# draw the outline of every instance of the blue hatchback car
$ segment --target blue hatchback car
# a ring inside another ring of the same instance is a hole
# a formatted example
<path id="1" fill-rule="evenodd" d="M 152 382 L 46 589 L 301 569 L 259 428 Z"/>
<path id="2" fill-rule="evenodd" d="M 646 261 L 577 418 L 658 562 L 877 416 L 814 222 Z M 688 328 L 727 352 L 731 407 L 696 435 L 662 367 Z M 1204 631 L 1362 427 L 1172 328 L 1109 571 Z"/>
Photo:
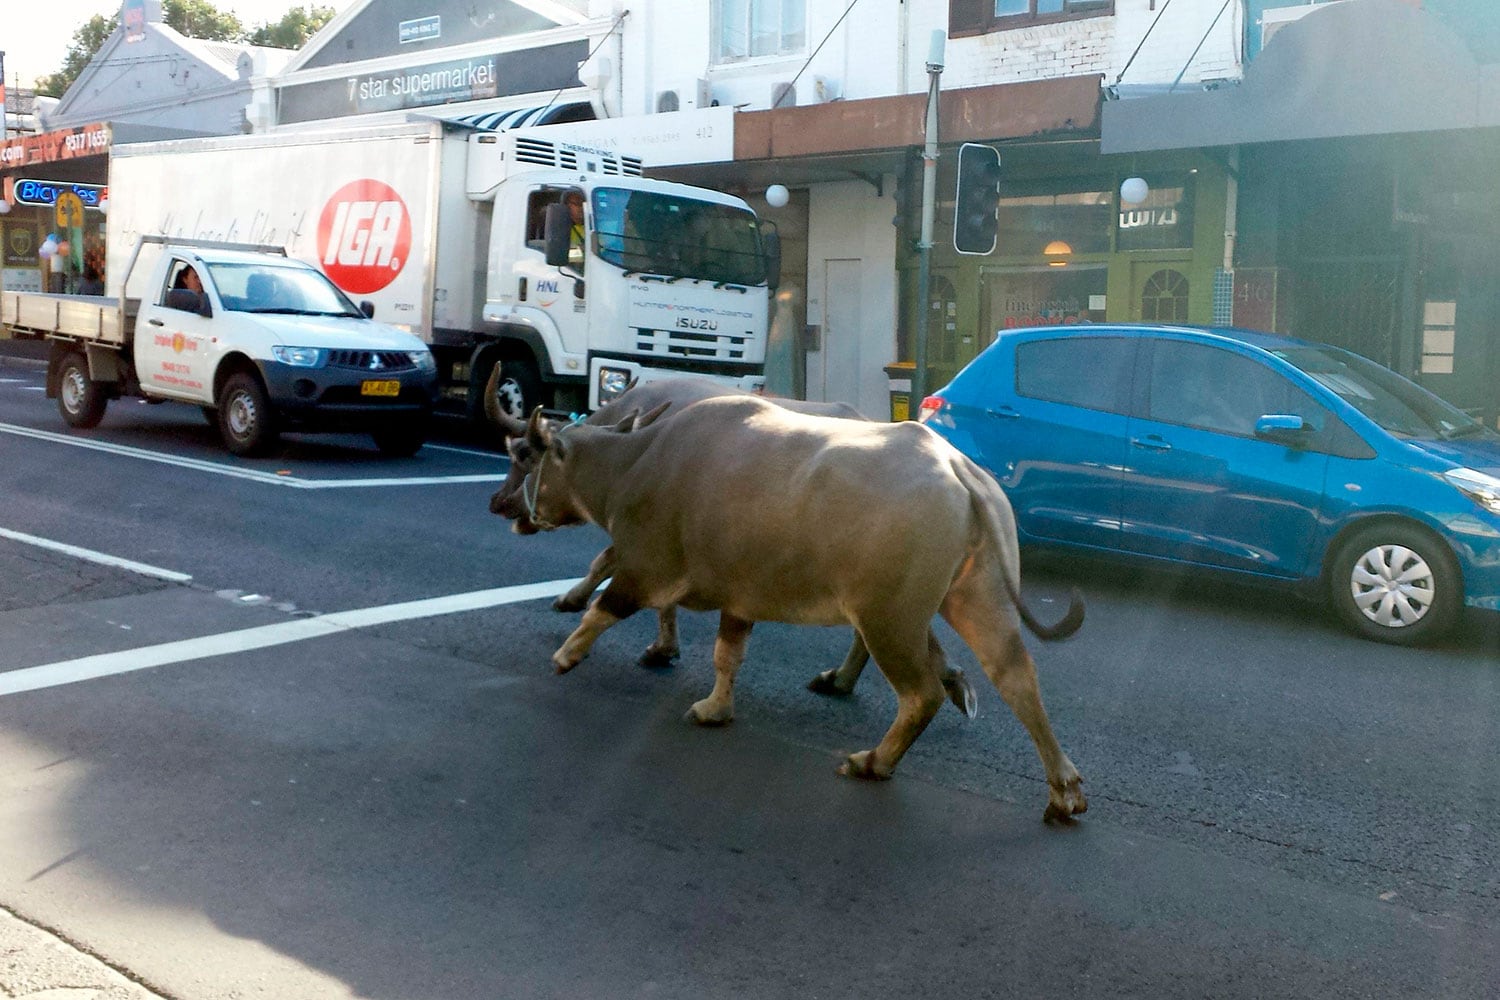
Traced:
<path id="1" fill-rule="evenodd" d="M 1432 640 L 1455 624 L 1464 606 L 1500 610 L 1500 436 L 1411 381 L 1358 355 L 1328 345 L 1239 329 L 1124 325 L 1007 329 L 945 387 L 923 401 L 920 419 L 996 476 L 1015 508 L 1022 545 L 1088 550 L 1197 566 L 1301 585 L 1324 594 L 1347 626 L 1370 639 L 1407 645 Z"/>

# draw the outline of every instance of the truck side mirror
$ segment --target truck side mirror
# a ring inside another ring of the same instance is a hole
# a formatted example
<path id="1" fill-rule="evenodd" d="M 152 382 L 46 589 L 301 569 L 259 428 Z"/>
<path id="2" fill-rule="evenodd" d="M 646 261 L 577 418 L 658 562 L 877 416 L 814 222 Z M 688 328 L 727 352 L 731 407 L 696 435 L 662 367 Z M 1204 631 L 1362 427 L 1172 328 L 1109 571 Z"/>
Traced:
<path id="1" fill-rule="evenodd" d="M 782 261 L 782 248 L 779 232 L 773 223 L 763 222 L 762 241 L 767 286 L 773 292 L 779 288 Z"/>
<path id="2" fill-rule="evenodd" d="M 367 318 L 373 319 L 375 312 L 375 303 L 370 300 L 362 300 L 359 304 L 359 308 L 363 315 Z"/>
<path id="3" fill-rule="evenodd" d="M 549 266 L 562 267 L 569 263 L 570 235 L 572 224 L 570 208 L 564 203 L 559 202 L 548 205 L 545 210 L 544 247 L 545 260 Z"/>
<path id="4" fill-rule="evenodd" d="M 167 292 L 165 303 L 167 307 L 176 310 L 198 314 L 207 317 L 213 315 L 207 296 L 190 289 L 183 288 L 179 289 L 174 288 Z"/>

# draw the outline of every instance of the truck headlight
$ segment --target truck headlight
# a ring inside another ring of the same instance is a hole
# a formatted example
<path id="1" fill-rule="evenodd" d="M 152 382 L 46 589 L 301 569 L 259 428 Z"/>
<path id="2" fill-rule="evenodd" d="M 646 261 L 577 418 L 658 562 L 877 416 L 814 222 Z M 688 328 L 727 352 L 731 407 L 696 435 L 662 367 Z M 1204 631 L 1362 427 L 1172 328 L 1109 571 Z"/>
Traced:
<path id="1" fill-rule="evenodd" d="M 1446 471 L 1443 475 L 1446 481 L 1490 512 L 1500 514 L 1500 478 L 1463 467 Z"/>
<path id="2" fill-rule="evenodd" d="M 436 364 L 435 359 L 430 350 L 425 350 L 408 352 L 408 356 L 411 362 L 419 371 L 430 372 L 436 372 Z"/>
<path id="3" fill-rule="evenodd" d="M 273 346 L 272 351 L 273 357 L 278 361 L 289 366 L 308 368 L 321 366 L 323 359 L 323 353 L 321 349 L 309 347 Z"/>
<path id="4" fill-rule="evenodd" d="M 598 401 L 600 406 L 615 399 L 624 393 L 629 386 L 631 379 L 631 373 L 626 370 L 605 367 L 601 367 L 598 373 Z"/>

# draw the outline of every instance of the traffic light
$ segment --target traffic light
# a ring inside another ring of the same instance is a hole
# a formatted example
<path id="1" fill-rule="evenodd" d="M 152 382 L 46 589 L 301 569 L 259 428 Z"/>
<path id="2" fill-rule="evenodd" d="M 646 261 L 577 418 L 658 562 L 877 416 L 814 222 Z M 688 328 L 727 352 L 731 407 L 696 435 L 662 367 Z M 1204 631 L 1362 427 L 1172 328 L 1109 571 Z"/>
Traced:
<path id="1" fill-rule="evenodd" d="M 959 148 L 954 218 L 954 247 L 961 254 L 984 255 L 994 251 L 997 237 L 997 206 L 999 198 L 1000 158 L 998 150 L 986 144 L 965 143 Z"/>

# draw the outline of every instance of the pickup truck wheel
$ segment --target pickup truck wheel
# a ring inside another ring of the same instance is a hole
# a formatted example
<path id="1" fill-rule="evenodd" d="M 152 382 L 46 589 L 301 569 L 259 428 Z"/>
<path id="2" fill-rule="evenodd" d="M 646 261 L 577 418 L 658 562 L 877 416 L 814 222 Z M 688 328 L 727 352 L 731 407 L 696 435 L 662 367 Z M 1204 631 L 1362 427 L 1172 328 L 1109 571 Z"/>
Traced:
<path id="1" fill-rule="evenodd" d="M 424 446 L 426 435 L 425 429 L 402 428 L 377 431 L 372 434 L 375 445 L 382 455 L 388 457 L 409 457 L 417 453 Z"/>
<path id="2" fill-rule="evenodd" d="M 541 381 L 535 364 L 528 359 L 516 358 L 505 358 L 498 363 L 499 377 L 489 381 L 494 387 L 494 402 L 501 412 L 521 421 L 527 421 L 535 407 L 542 404 Z"/>
<path id="3" fill-rule="evenodd" d="M 230 452 L 243 456 L 261 456 L 273 446 L 278 436 L 269 400 L 259 381 L 252 375 L 242 372 L 231 376 L 225 383 L 218 401 L 218 424 L 223 441 Z"/>
<path id="4" fill-rule="evenodd" d="M 89 377 L 86 359 L 79 352 L 70 352 L 64 359 L 59 369 L 58 406 L 64 421 L 71 427 L 83 429 L 93 428 L 101 422 L 109 399 L 103 388 Z"/>

